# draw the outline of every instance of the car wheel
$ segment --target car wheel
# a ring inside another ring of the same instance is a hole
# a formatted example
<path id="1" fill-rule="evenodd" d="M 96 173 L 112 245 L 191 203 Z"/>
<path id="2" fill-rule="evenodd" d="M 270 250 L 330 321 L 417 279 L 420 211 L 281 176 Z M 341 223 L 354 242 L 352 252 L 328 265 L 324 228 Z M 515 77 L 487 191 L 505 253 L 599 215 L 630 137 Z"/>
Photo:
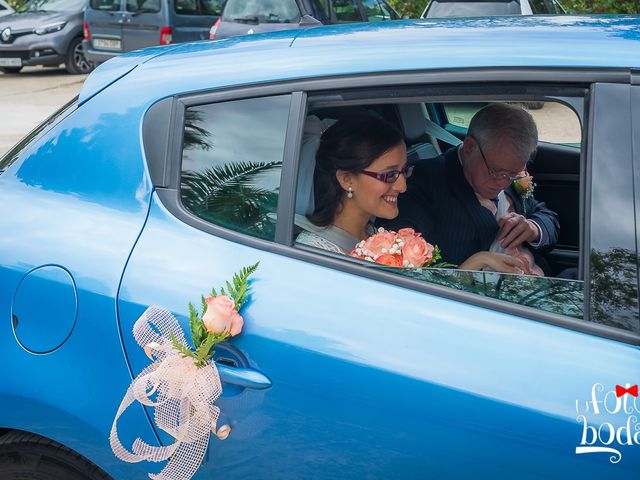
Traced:
<path id="1" fill-rule="evenodd" d="M 4 480 L 17 480 L 21 479 L 40 480 L 110 480 L 109 476 L 93 463 L 64 446 L 56 442 L 30 433 L 19 431 L 13 431 L 0 438 L 0 477 Z"/>
<path id="2" fill-rule="evenodd" d="M 19 73 L 22 69 L 22 67 L 2 67 L 0 70 L 1 71 L 6 74 L 15 74 Z"/>
<path id="3" fill-rule="evenodd" d="M 92 63 L 87 60 L 84 55 L 84 50 L 82 44 L 82 37 L 77 37 L 72 40 L 67 52 L 65 66 L 67 71 L 72 74 L 86 74 L 92 71 L 94 67 Z"/>

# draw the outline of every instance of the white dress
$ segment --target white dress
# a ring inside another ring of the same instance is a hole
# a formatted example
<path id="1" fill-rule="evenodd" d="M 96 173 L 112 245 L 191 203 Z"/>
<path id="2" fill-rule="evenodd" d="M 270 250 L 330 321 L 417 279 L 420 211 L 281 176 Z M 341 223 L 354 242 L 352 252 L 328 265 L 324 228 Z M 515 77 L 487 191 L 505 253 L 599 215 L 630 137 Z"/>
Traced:
<path id="1" fill-rule="evenodd" d="M 306 218 L 302 221 L 296 219 L 296 223 L 304 229 L 296 238 L 296 243 L 306 245 L 328 251 L 348 255 L 360 240 L 345 231 L 334 225 L 323 227 L 319 227 L 311 223 Z M 368 224 L 366 228 L 367 235 L 373 235 L 376 230 L 372 224 Z"/>

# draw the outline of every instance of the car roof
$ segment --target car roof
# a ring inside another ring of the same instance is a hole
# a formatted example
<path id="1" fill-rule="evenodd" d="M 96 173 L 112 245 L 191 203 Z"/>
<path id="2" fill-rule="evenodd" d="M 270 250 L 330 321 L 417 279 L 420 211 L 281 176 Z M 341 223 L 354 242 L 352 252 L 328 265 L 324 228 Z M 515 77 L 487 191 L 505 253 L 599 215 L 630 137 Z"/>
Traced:
<path id="1" fill-rule="evenodd" d="M 141 94 L 159 98 L 181 92 L 287 80 L 356 74 L 492 67 L 640 68 L 640 16 L 561 16 L 530 16 L 434 19 L 335 25 L 257 35 L 238 36 L 222 40 L 179 44 L 166 49 L 158 48 L 125 54 L 117 62 L 104 64 L 89 77 L 80 95 L 82 102 L 122 74 L 123 70 L 131 71 L 118 82 L 139 86 Z M 117 72 L 110 75 L 111 67 Z"/>

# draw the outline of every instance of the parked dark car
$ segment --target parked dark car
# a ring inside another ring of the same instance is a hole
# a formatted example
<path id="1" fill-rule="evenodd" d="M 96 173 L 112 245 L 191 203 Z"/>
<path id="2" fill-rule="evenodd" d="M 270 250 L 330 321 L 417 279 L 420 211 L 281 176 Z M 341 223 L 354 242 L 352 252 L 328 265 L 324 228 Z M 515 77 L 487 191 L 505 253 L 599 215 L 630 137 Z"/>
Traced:
<path id="1" fill-rule="evenodd" d="M 549 14 L 562 14 L 566 13 L 564 9 L 557 0 L 493 0 L 489 1 L 479 0 L 431 0 L 420 17 L 425 18 L 460 17 L 516 15 Z"/>
<path id="2" fill-rule="evenodd" d="M 57 66 L 64 62 L 67 72 L 74 74 L 83 74 L 91 72 L 93 65 L 85 58 L 82 42 L 82 26 L 84 11 L 87 0 L 32 0 L 20 11 L 0 18 L 0 69 L 5 73 L 19 73 L 24 66 L 42 65 L 47 66 Z"/>
<path id="3" fill-rule="evenodd" d="M 219 39 L 226 38 L 231 36 L 310 27 L 325 24 L 330 24 L 354 22 L 374 22 L 400 19 L 396 11 L 384 0 L 266 0 L 262 1 L 228 0 L 220 18 L 210 29 L 210 39 Z"/>
<path id="4" fill-rule="evenodd" d="M 90 0 L 85 16 L 84 45 L 88 59 L 96 63 L 101 63 L 124 52 L 151 46 L 207 39 L 210 26 L 218 19 L 225 0 Z"/>

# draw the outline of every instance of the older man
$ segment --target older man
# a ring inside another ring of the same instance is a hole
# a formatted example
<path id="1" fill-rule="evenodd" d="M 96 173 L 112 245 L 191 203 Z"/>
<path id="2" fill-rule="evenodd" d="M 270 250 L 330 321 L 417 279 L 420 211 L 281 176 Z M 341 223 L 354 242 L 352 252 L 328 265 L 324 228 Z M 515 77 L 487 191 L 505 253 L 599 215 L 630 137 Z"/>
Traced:
<path id="1" fill-rule="evenodd" d="M 409 179 L 407 192 L 399 197 L 399 217 L 384 225 L 391 228 L 411 227 L 422 233 L 429 242 L 439 245 L 445 261 L 459 264 L 475 253 L 488 250 L 518 254 L 525 252 L 531 258 L 531 273 L 543 274 L 537 265 L 545 267 L 546 262 L 537 255 L 557 242 L 559 227 L 557 215 L 527 192 L 519 192 L 514 184 L 526 177 L 526 166 L 535 154 L 538 138 L 536 126 L 531 116 L 522 108 L 505 104 L 496 103 L 485 106 L 473 118 L 463 143 L 436 158 L 418 163 Z"/>

